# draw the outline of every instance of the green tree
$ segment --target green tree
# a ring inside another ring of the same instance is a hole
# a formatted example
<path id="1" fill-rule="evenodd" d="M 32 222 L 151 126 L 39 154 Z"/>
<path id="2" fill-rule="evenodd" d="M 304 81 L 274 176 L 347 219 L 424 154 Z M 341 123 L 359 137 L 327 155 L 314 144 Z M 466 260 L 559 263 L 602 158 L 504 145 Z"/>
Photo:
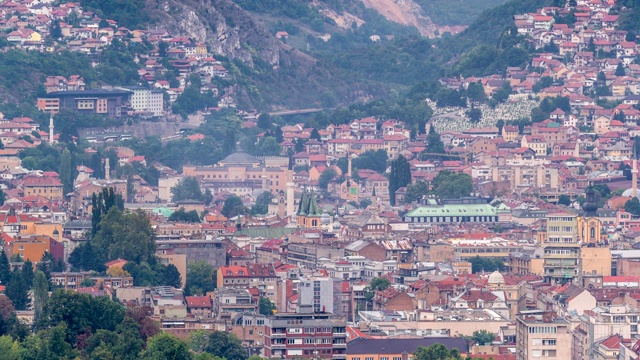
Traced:
<path id="1" fill-rule="evenodd" d="M 25 271 L 15 268 L 11 275 L 11 279 L 7 285 L 5 290 L 7 296 L 11 301 L 16 310 L 26 310 L 30 303 L 28 292 L 31 288 L 31 284 L 29 282 L 28 276 Z"/>
<path id="2" fill-rule="evenodd" d="M 332 168 L 328 168 L 323 171 L 320 175 L 318 181 L 318 186 L 323 190 L 327 190 L 328 186 L 329 183 L 337 176 L 337 172 Z"/>
<path id="3" fill-rule="evenodd" d="M 570 197 L 564 194 L 559 195 L 558 204 L 562 205 L 566 205 L 567 206 L 571 205 L 571 201 Z"/>
<path id="4" fill-rule="evenodd" d="M 615 73 L 615 76 L 624 76 L 625 74 L 625 68 L 622 62 L 620 62 L 617 66 Z"/>
<path id="5" fill-rule="evenodd" d="M 200 217 L 195 209 L 187 212 L 182 206 L 181 208 L 174 212 L 169 216 L 168 221 L 173 222 L 181 222 L 196 223 L 200 222 Z"/>
<path id="6" fill-rule="evenodd" d="M 259 313 L 263 315 L 271 316 L 274 312 L 276 309 L 276 307 L 270 299 L 265 297 L 261 297 L 260 300 L 259 305 L 260 305 L 259 309 Z"/>
<path id="7" fill-rule="evenodd" d="M 487 100 L 487 97 L 483 87 L 482 83 L 478 82 L 473 82 L 468 85 L 467 92 L 467 96 L 471 101 L 478 102 L 483 102 Z"/>
<path id="8" fill-rule="evenodd" d="M 377 291 L 383 291 L 390 286 L 390 282 L 387 278 L 378 277 L 371 280 L 370 284 L 364 288 L 364 295 L 367 303 L 371 303 L 371 302 Z"/>
<path id="9" fill-rule="evenodd" d="M 436 196 L 442 199 L 454 199 L 469 196 L 473 189 L 473 183 L 471 177 L 467 174 L 449 171 L 450 170 L 444 170 L 439 172 L 432 182 L 432 187 Z"/>
<path id="10" fill-rule="evenodd" d="M 471 109 L 466 112 L 466 114 L 469 118 L 472 123 L 477 123 L 481 120 L 482 116 L 482 111 L 478 108 L 476 108 L 472 105 Z"/>
<path id="11" fill-rule="evenodd" d="M 491 344 L 494 340 L 495 338 L 495 334 L 483 329 L 483 330 L 474 331 L 472 337 L 472 341 L 477 344 L 482 346 L 483 345 Z"/>
<path id="12" fill-rule="evenodd" d="M 191 350 L 197 353 L 203 352 L 208 343 L 209 339 L 210 332 L 202 329 L 201 330 L 197 330 L 190 333 L 188 343 Z"/>
<path id="13" fill-rule="evenodd" d="M 0 284 L 4 286 L 5 286 L 10 282 L 11 276 L 11 271 L 9 261 L 3 249 L 0 254 Z"/>
<path id="14" fill-rule="evenodd" d="M 359 208 L 364 209 L 365 209 L 372 204 L 372 201 L 369 199 L 365 199 L 367 198 L 360 200 L 359 204 Z"/>
<path id="15" fill-rule="evenodd" d="M 68 149 L 64 149 L 62 153 L 61 158 L 59 172 L 59 177 L 63 185 L 63 192 L 65 196 L 73 191 L 73 181 L 74 183 L 73 172 L 71 154 Z"/>
<path id="16" fill-rule="evenodd" d="M 356 158 L 353 159 L 353 167 L 357 169 L 369 169 L 375 171 L 379 173 L 383 173 L 386 171 L 388 156 L 386 150 L 382 149 L 377 150 L 370 150 L 363 153 Z"/>
<path id="17" fill-rule="evenodd" d="M 89 295 L 61 289 L 54 291 L 42 310 L 42 315 L 38 320 L 36 324 L 36 329 L 47 329 L 61 323 L 66 324 L 66 340 L 71 344 L 75 344 L 77 337 L 88 330 L 94 332 L 100 329 L 114 331 L 123 320 L 125 312 L 125 308 L 118 303 L 112 301 L 107 297 L 101 297 L 93 298 Z"/>
<path id="18" fill-rule="evenodd" d="M 402 187 L 406 186 L 411 183 L 411 173 L 410 166 L 405 157 L 401 155 L 396 159 L 391 162 L 391 169 L 389 177 L 389 192 L 391 203 L 391 205 L 396 205 L 395 198 L 395 194 L 398 189 Z"/>
<path id="19" fill-rule="evenodd" d="M 92 193 L 92 230 L 91 234 L 95 235 L 99 229 L 99 225 L 102 219 L 103 215 L 107 214 L 112 207 L 115 207 L 120 210 L 124 210 L 124 200 L 121 194 L 116 194 L 113 187 L 107 188 L 103 188 L 101 193 Z"/>
<path id="20" fill-rule="evenodd" d="M 493 95 L 493 100 L 497 101 L 498 102 L 503 102 L 507 100 L 512 93 L 512 89 L 509 82 L 505 81 L 502 85 Z"/>
<path id="21" fill-rule="evenodd" d="M 506 267 L 503 261 L 497 258 L 489 258 L 476 256 L 469 259 L 472 265 L 472 272 L 475 273 L 485 272 L 502 271 L 506 269 Z"/>
<path id="22" fill-rule="evenodd" d="M 5 360 L 19 360 L 21 359 L 19 342 L 17 340 L 13 340 L 11 336 L 5 335 L 0 337 L 0 359 Z"/>
<path id="23" fill-rule="evenodd" d="M 58 39 L 62 37 L 61 27 L 60 26 L 59 21 L 54 21 L 51 23 L 50 30 L 50 37 L 54 39 Z"/>
<path id="24" fill-rule="evenodd" d="M 270 136 L 263 136 L 258 142 L 256 149 L 256 155 L 265 156 L 277 156 L 281 154 L 282 149 L 280 145 L 274 137 Z"/>
<path id="25" fill-rule="evenodd" d="M 409 204 L 415 201 L 419 201 L 424 196 L 429 193 L 429 188 L 428 184 L 420 180 L 408 186 L 407 185 L 407 189 L 404 200 L 405 203 Z"/>
<path id="26" fill-rule="evenodd" d="M 246 209 L 245 208 L 241 198 L 235 195 L 232 195 L 227 198 L 224 203 L 223 207 L 221 211 L 225 217 L 230 218 L 240 215 L 244 214 Z"/>
<path id="27" fill-rule="evenodd" d="M 155 250 L 154 231 L 147 215 L 141 210 L 133 212 L 124 213 L 117 208 L 111 208 L 100 222 L 98 231 L 90 242 L 95 252 L 98 256 L 104 262 L 119 258 L 135 261 L 137 263 L 144 261 L 148 261 L 153 256 Z"/>
<path id="28" fill-rule="evenodd" d="M 247 353 L 244 349 L 239 339 L 233 334 L 220 331 L 215 331 L 209 335 L 209 340 L 205 348 L 205 352 L 218 356 L 227 360 L 245 360 L 247 357 Z"/>
<path id="29" fill-rule="evenodd" d="M 182 280 L 179 272 L 176 266 L 172 264 L 168 264 L 165 268 L 163 274 L 164 284 L 167 286 L 171 286 L 176 288 L 180 288 Z"/>
<path id="30" fill-rule="evenodd" d="M 203 259 L 189 264 L 187 268 L 187 274 L 185 290 L 188 295 L 203 295 L 207 292 L 212 291 L 216 288 L 216 273 L 214 267 Z"/>
<path id="31" fill-rule="evenodd" d="M 173 335 L 166 333 L 160 333 L 152 338 L 148 341 L 146 350 L 141 355 L 140 359 L 147 360 L 190 360 L 194 357 L 190 352 L 186 343 Z"/>
<path id="32" fill-rule="evenodd" d="M 453 349 L 449 350 L 444 345 L 440 344 L 435 344 L 427 347 L 419 346 L 417 350 L 413 354 L 413 359 L 418 360 L 457 360 L 461 359 L 457 349 Z"/>
<path id="33" fill-rule="evenodd" d="M 423 153 L 436 154 L 445 154 L 445 150 L 444 143 L 442 142 L 440 134 L 436 130 L 434 126 L 431 125 L 429 133 L 427 137 L 427 147 Z M 431 156 L 424 155 L 420 157 L 422 161 Z"/>
<path id="34" fill-rule="evenodd" d="M 251 215 L 259 215 L 266 214 L 273 198 L 273 196 L 270 192 L 266 191 L 258 196 L 254 205 L 251 209 Z"/>
<path id="35" fill-rule="evenodd" d="M 42 309 L 48 299 L 48 292 L 49 284 L 45 274 L 41 271 L 37 271 L 35 275 L 33 290 L 34 308 L 35 317 L 37 318 L 41 315 Z"/>
<path id="36" fill-rule="evenodd" d="M 629 213 L 630 213 L 634 216 L 640 216 L 640 200 L 636 197 L 634 197 L 626 202 L 625 201 L 624 210 Z"/>
<path id="37" fill-rule="evenodd" d="M 1 189 L 0 190 L 0 206 L 4 205 L 4 203 L 6 200 L 6 196 L 5 192 Z"/>
<path id="38" fill-rule="evenodd" d="M 177 185 L 171 188 L 172 197 L 172 201 L 175 202 L 183 200 L 189 200 L 204 201 L 204 194 L 201 190 L 200 185 L 197 178 L 188 176 L 180 180 Z"/>

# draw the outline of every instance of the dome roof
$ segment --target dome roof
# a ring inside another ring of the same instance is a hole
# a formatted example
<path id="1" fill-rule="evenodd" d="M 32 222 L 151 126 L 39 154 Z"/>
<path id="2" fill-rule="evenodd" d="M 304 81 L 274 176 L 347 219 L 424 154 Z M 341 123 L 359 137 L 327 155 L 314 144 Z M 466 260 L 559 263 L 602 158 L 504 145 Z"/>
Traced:
<path id="1" fill-rule="evenodd" d="M 488 279 L 488 284 L 492 285 L 495 284 L 504 284 L 505 282 L 505 280 L 503 276 L 500 272 L 496 271 L 491 274 L 490 275 Z"/>
<path id="2" fill-rule="evenodd" d="M 226 164 L 240 165 L 244 165 L 255 164 L 260 163 L 260 160 L 244 151 L 236 151 L 225 158 L 219 162 Z"/>
<path id="3" fill-rule="evenodd" d="M 337 221 L 334 221 L 333 226 L 332 224 L 333 228 L 333 229 L 338 230 L 341 228 L 341 224 Z"/>
<path id="4" fill-rule="evenodd" d="M 623 192 L 621 196 L 628 197 L 632 197 L 633 193 L 633 189 L 631 187 Z M 640 187 L 637 192 L 636 197 L 640 198 Z"/>
<path id="5" fill-rule="evenodd" d="M 330 224 L 331 222 L 331 218 L 329 214 L 325 211 L 324 211 L 321 216 L 321 224 L 326 225 Z"/>

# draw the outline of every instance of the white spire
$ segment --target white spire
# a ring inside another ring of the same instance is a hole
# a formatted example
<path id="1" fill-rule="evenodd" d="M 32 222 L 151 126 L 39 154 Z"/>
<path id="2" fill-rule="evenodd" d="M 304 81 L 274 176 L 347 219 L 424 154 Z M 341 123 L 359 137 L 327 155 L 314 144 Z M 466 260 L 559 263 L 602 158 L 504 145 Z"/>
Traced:
<path id="1" fill-rule="evenodd" d="M 633 197 L 637 197 L 637 184 L 638 178 L 637 180 L 638 175 L 637 160 L 634 156 L 633 162 L 632 173 L 632 195 Z"/>
<path id="2" fill-rule="evenodd" d="M 54 142 L 54 125 L 53 112 L 50 113 L 49 130 L 49 144 L 53 144 Z"/>

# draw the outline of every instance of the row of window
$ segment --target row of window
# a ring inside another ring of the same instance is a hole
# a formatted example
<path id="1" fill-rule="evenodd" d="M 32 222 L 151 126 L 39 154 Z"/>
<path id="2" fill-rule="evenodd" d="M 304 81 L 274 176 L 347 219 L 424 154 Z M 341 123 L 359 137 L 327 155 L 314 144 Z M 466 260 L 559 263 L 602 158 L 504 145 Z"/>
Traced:
<path id="1" fill-rule="evenodd" d="M 553 334 L 557 333 L 557 327 L 553 326 L 532 326 L 528 328 L 528 333 L 533 334 Z"/>

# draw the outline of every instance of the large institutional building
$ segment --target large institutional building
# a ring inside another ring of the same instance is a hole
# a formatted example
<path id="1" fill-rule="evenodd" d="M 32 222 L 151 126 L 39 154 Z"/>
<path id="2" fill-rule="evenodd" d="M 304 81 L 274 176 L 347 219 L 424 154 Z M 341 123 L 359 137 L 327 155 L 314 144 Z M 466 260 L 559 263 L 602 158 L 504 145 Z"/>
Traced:
<path id="1" fill-rule="evenodd" d="M 183 170 L 183 176 L 194 176 L 202 178 L 204 188 L 208 188 L 214 194 L 224 191 L 233 193 L 239 196 L 252 195 L 254 191 L 269 191 L 274 194 L 286 190 L 286 185 L 290 178 L 290 171 L 285 157 L 283 162 L 279 157 L 261 159 L 242 151 L 236 151 L 215 165 L 211 166 L 204 166 L 184 165 Z"/>

